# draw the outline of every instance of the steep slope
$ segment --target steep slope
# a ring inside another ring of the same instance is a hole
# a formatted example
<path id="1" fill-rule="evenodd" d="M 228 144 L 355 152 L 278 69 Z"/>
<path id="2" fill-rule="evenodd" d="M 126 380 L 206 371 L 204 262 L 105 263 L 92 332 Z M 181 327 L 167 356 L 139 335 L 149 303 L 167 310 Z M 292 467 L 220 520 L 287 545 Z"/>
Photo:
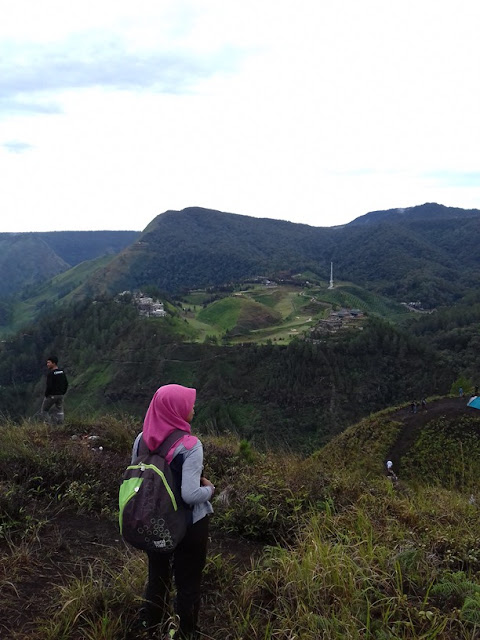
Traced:
<path id="1" fill-rule="evenodd" d="M 106 231 L 62 232 L 46 233 L 0 233 L 0 297 L 9 296 L 18 292 L 26 287 L 31 287 L 29 295 L 36 294 L 36 286 L 82 262 L 106 255 L 113 255 L 131 243 L 138 236 L 138 232 L 130 231 Z"/>
<path id="2" fill-rule="evenodd" d="M 104 270 L 98 273 L 93 286 L 112 292 L 127 288 L 136 288 L 146 284 L 153 284 L 163 290 L 172 291 L 208 285 L 217 285 L 255 275 L 271 274 L 283 270 L 303 271 L 310 266 L 326 270 L 333 245 L 334 230 L 317 228 L 275 220 L 254 218 L 193 207 L 178 211 L 168 211 L 156 217 L 147 227 L 137 242 L 123 252 Z"/>
<path id="3" fill-rule="evenodd" d="M 480 412 L 467 406 L 467 398 L 442 397 L 428 402 L 424 410 L 420 407 L 416 413 L 411 411 L 410 404 L 385 410 L 371 416 L 352 426 L 332 440 L 316 455 L 322 459 L 333 461 L 337 466 L 353 469 L 360 469 L 367 473 L 380 474 L 385 472 L 385 461 L 390 459 L 399 478 L 440 485 L 449 488 L 468 490 L 478 489 L 478 476 L 480 472 L 480 443 L 478 436 L 480 425 Z"/>
<path id="4" fill-rule="evenodd" d="M 4 296 L 16 293 L 26 285 L 32 285 L 50 278 L 68 269 L 69 265 L 53 251 L 44 240 L 33 234 L 1 234 L 0 239 L 0 295 Z"/>
<path id="5" fill-rule="evenodd" d="M 437 218 L 426 205 L 409 216 L 394 211 L 384 217 L 376 214 L 362 222 L 334 228 L 318 228 L 269 219 L 260 219 L 198 208 L 189 208 L 182 211 L 168 211 L 156 217 L 138 240 L 115 258 L 106 268 L 99 271 L 90 283 L 91 291 L 108 292 L 139 288 L 148 284 L 166 291 L 176 292 L 189 288 L 217 285 L 256 275 L 275 277 L 282 273 L 290 274 L 309 270 L 324 280 L 329 279 L 330 261 L 334 262 L 335 277 L 357 283 L 364 287 L 400 301 L 419 300 L 427 307 L 450 304 L 465 295 L 480 274 L 480 249 L 476 240 L 480 227 L 480 217 L 473 212 L 440 207 L 441 215 Z"/>
<path id="6" fill-rule="evenodd" d="M 91 275 L 96 269 L 108 263 L 111 257 L 107 255 L 93 260 L 84 261 L 69 269 L 60 273 L 48 280 L 31 285 L 23 289 L 22 296 L 5 303 L 0 303 L 0 310 L 4 308 L 4 317 L 0 314 L 0 336 L 4 337 L 14 333 L 31 322 L 46 309 L 51 308 L 53 304 L 69 302 L 75 295 L 77 290 Z"/>

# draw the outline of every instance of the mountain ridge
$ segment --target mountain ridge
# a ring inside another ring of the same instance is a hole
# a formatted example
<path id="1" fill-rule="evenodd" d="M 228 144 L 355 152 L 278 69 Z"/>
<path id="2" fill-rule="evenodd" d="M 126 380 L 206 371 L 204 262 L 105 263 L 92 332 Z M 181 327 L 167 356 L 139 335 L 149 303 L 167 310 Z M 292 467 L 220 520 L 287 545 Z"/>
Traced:
<path id="1" fill-rule="evenodd" d="M 0 296 L 4 297 L 17 294 L 26 286 L 35 287 L 81 263 L 108 254 L 113 255 L 129 244 L 138 236 L 140 232 L 124 231 L 60 231 L 50 232 L 0 233 Z"/>
<path id="2" fill-rule="evenodd" d="M 339 227 L 317 227 L 266 218 L 257 218 L 195 207 L 191 207 L 178 211 L 170 210 L 156 216 L 136 241 L 120 253 L 90 281 L 90 290 L 109 293 L 151 285 L 172 293 L 199 287 L 219 285 L 258 275 L 277 277 L 280 272 L 290 274 L 309 270 L 328 280 L 332 260 L 337 278 L 354 282 L 377 293 L 401 300 L 421 300 L 429 307 L 452 303 L 462 297 L 480 271 L 480 249 L 474 239 L 480 230 L 480 211 L 453 209 L 440 205 L 430 204 L 412 208 L 407 220 L 402 213 L 372 213 L 373 217 Z M 435 219 L 435 211 L 441 211 L 440 217 Z"/>

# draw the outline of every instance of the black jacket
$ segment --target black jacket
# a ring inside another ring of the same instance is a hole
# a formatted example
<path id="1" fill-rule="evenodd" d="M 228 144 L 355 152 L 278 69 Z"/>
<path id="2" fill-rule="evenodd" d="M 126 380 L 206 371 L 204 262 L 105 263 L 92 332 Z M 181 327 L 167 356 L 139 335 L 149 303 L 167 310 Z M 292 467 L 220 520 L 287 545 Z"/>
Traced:
<path id="1" fill-rule="evenodd" d="M 68 381 L 63 369 L 57 368 L 48 372 L 46 381 L 46 385 L 45 396 L 59 395 L 63 395 L 66 393 L 68 386 Z"/>

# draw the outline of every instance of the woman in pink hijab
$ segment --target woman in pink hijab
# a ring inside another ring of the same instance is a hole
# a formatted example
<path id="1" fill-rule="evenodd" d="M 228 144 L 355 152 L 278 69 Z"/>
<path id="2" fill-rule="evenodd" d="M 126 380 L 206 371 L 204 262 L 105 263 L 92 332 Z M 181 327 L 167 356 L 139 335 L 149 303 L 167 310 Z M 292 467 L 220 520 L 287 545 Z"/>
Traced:
<path id="1" fill-rule="evenodd" d="M 176 609 L 180 621 L 178 633 L 173 637 L 183 640 L 192 640 L 198 637 L 197 623 L 201 594 L 201 578 L 206 559 L 209 515 L 213 512 L 210 502 L 215 490 L 213 484 L 202 475 L 203 463 L 203 448 L 199 439 L 191 435 L 191 422 L 193 418 L 196 390 L 176 384 L 161 386 L 155 393 L 146 414 L 142 433 L 137 436 L 133 447 L 132 460 L 137 457 L 141 437 L 152 452 L 174 431 L 178 429 L 185 432 L 171 447 L 166 458 L 181 488 L 181 498 L 192 510 L 192 521 L 184 538 L 171 554 L 148 552 L 148 580 L 145 595 L 145 601 L 137 627 L 153 637 L 160 625 L 164 624 L 168 616 L 168 597 L 170 588 L 172 569 L 177 592 Z"/>

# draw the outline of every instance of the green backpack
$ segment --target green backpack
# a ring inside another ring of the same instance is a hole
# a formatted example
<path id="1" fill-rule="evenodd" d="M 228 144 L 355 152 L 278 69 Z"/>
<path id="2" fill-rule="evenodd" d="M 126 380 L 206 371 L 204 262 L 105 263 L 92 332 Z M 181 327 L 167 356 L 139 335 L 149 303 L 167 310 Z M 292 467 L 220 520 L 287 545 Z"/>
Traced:
<path id="1" fill-rule="evenodd" d="M 120 533 L 127 542 L 139 550 L 167 553 L 172 552 L 185 535 L 187 527 L 191 522 L 192 511 L 183 501 L 180 494 L 181 480 L 181 467 L 175 472 L 164 458 L 171 448 L 186 432 L 176 429 L 154 452 L 149 450 L 142 437 L 139 444 L 138 455 L 134 462 L 125 470 L 119 492 L 119 519 Z M 178 467 L 177 455 L 172 462 L 173 467 Z"/>

